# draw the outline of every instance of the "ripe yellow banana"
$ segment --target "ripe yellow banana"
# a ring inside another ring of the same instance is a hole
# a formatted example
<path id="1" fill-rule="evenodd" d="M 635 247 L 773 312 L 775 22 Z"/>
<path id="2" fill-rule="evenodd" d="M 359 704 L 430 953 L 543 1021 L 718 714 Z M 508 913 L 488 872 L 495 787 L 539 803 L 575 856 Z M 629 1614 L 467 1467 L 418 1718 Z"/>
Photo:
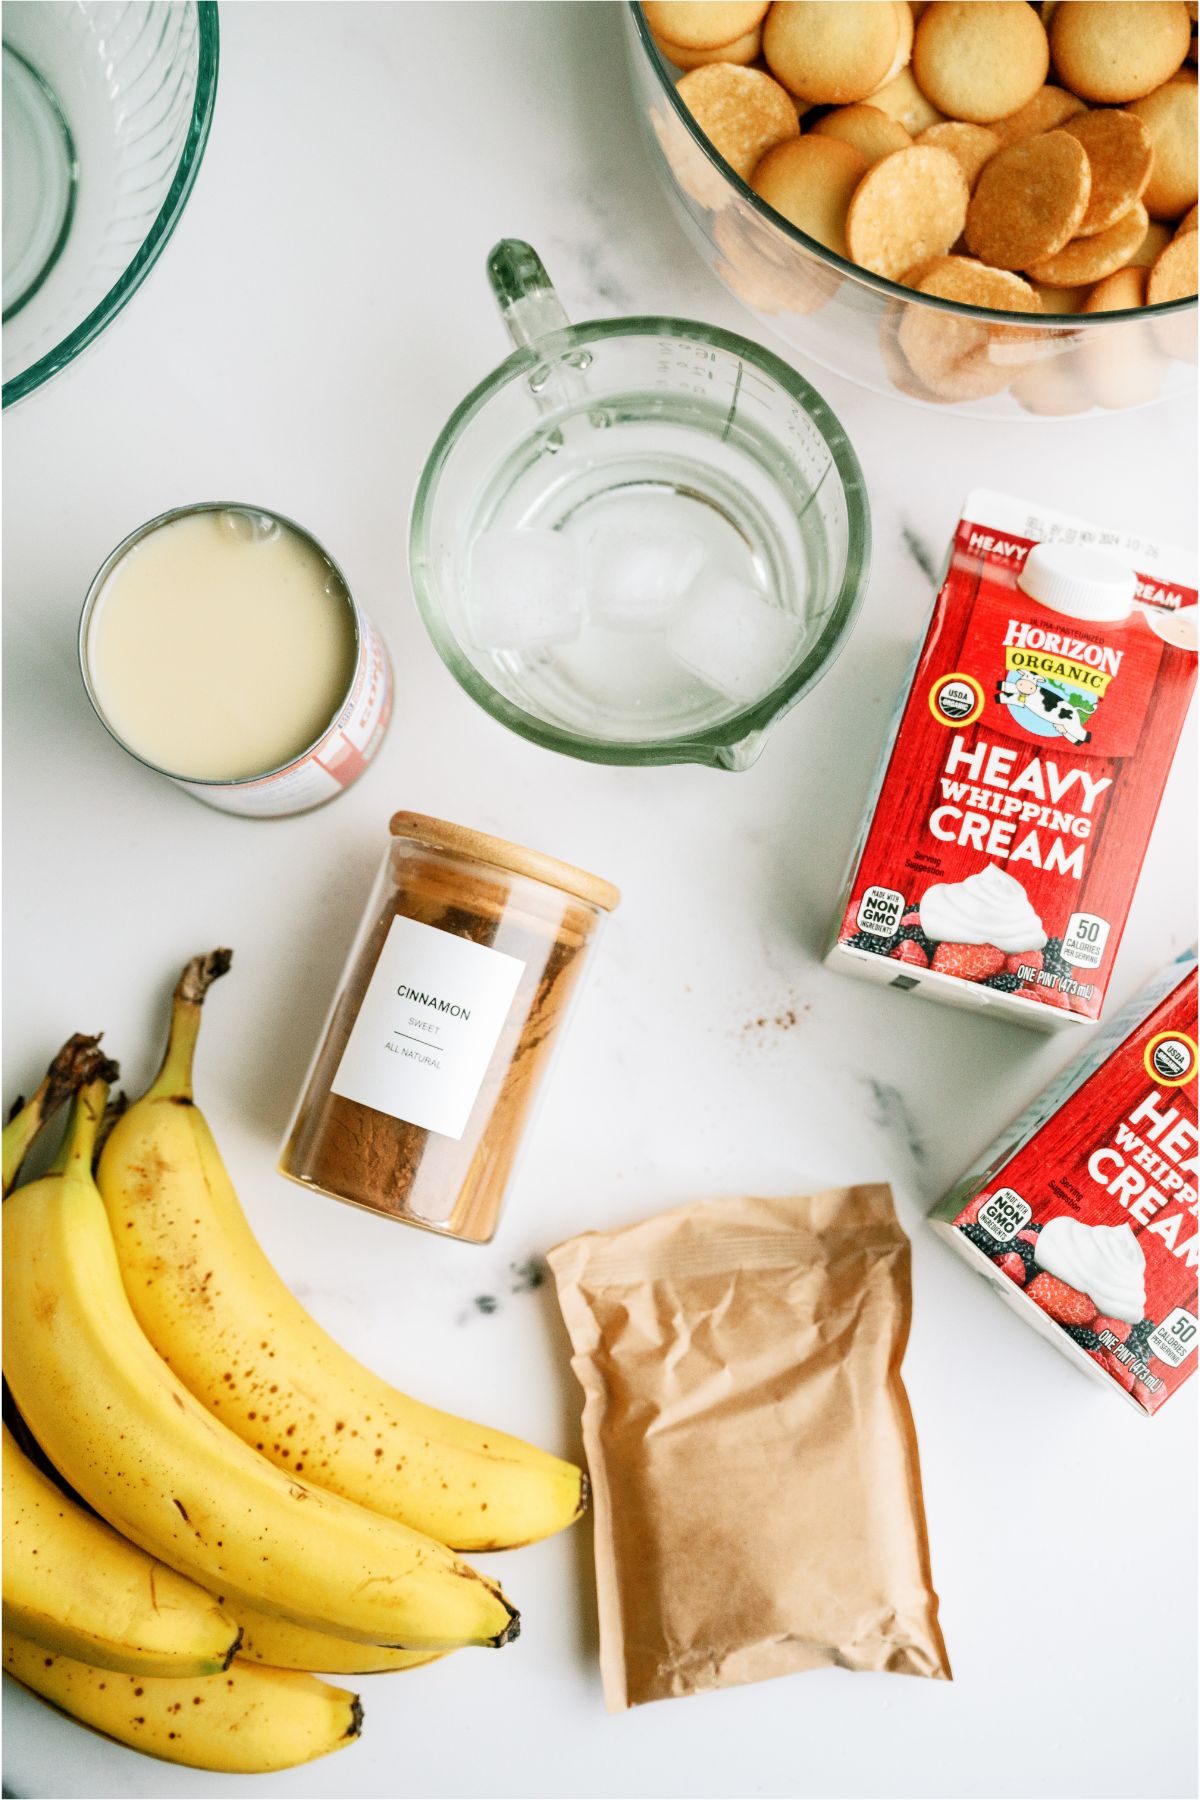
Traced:
<path id="1" fill-rule="evenodd" d="M 34 1643 L 6 1630 L 3 1639 L 3 1666 L 23 1685 L 88 1726 L 129 1747 L 167 1761 L 210 1771 L 249 1774 L 288 1769 L 344 1747 L 360 1735 L 362 1712 L 357 1696 L 307 1675 L 234 1661 L 226 1674 L 205 1678 L 161 1678 L 117 1673 L 45 1651 Z"/>
<path id="2" fill-rule="evenodd" d="M 241 1604 L 237 1611 L 244 1635 L 238 1654 L 239 1659 L 283 1669 L 312 1670 L 330 1674 L 357 1675 L 407 1669 L 440 1659 L 438 1652 L 417 1652 L 362 1645 L 258 1612 Z"/>
<path id="3" fill-rule="evenodd" d="M 585 1507 L 586 1484 L 580 1469 L 529 1444 L 419 1403 L 374 1376 L 327 1335 L 286 1288 L 254 1237 L 203 1116 L 192 1100 L 192 1062 L 205 991 L 229 967 L 229 952 L 217 951 L 188 963 L 175 993 L 167 1055 L 151 1088 L 114 1126 L 100 1160 L 98 1176 L 130 1302 L 147 1337 L 192 1393 L 242 1439 L 281 1467 L 466 1552 L 504 1548 L 540 1539 L 571 1523 Z"/>
<path id="4" fill-rule="evenodd" d="M 53 1464 L 96 1511 L 138 1546 L 210 1589 L 270 1612 L 359 1641 L 436 1651 L 468 1643 L 501 1644 L 516 1634 L 516 1615 L 497 1587 L 429 1538 L 279 1471 L 206 1412 L 160 1359 L 140 1330 L 125 1295 L 104 1207 L 90 1173 L 92 1149 L 107 1090 L 101 1081 L 79 1091 L 62 1170 L 16 1190 L 1 1209 L 4 1258 L 4 1368 L 18 1407 Z"/>
<path id="5" fill-rule="evenodd" d="M 160 1677 L 199 1677 L 226 1670 L 240 1642 L 240 1627 L 206 1591 L 140 1551 L 72 1501 L 23 1455 L 5 1426 L 3 1430 L 3 1621 L 6 1628 L 42 1647 L 107 1669 Z"/>

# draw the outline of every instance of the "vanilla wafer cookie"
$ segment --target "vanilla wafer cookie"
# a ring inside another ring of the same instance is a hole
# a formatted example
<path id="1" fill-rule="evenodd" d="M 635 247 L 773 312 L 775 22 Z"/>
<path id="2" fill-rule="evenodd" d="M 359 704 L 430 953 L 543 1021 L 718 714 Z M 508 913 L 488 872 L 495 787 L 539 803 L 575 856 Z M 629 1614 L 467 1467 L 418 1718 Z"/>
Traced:
<path id="1" fill-rule="evenodd" d="M 1057 128 L 1067 119 L 1086 110 L 1085 103 L 1074 94 L 1053 84 L 1044 84 L 1027 103 L 1016 112 L 1003 119 L 992 121 L 990 127 L 1006 146 Z"/>
<path id="2" fill-rule="evenodd" d="M 1143 198 L 1151 217 L 1172 220 L 1187 212 L 1197 202 L 1197 88 L 1194 83 L 1174 78 L 1147 95 L 1130 103 L 1128 110 L 1146 125 L 1153 147 L 1153 167 Z"/>
<path id="3" fill-rule="evenodd" d="M 685 71 L 717 62 L 746 66 L 754 62 L 761 50 L 762 30 L 761 25 L 755 25 L 748 33 L 731 43 L 711 49 L 696 49 L 677 45 L 655 35 L 656 46 L 666 59 L 676 67 Z"/>
<path id="4" fill-rule="evenodd" d="M 946 121 L 930 127 L 920 134 L 917 142 L 947 150 L 959 163 L 969 188 L 973 189 L 985 163 L 1001 148 L 1001 139 L 991 128 L 962 121 Z"/>
<path id="5" fill-rule="evenodd" d="M 1004 391 L 1026 357 L 1036 354 L 1036 342 L 1026 334 L 982 320 L 913 305 L 905 310 L 898 327 L 898 342 L 917 379 L 944 398 L 958 400 L 982 398 Z M 1034 290 L 1016 274 L 993 269 L 963 257 L 944 257 L 925 268 L 915 285 L 920 293 L 965 304 L 1012 312 L 1040 313 L 1040 303 Z"/>
<path id="6" fill-rule="evenodd" d="M 1197 292 L 1197 253 L 1198 233 L 1194 231 L 1177 235 L 1161 253 L 1148 274 L 1147 297 L 1150 304 L 1168 303 L 1195 296 Z"/>
<path id="7" fill-rule="evenodd" d="M 1144 206 L 1137 201 L 1130 210 L 1105 231 L 1086 238 L 1075 237 L 1056 254 L 1030 267 L 1027 272 L 1032 280 L 1063 287 L 1090 285 L 1125 266 L 1137 253 L 1145 237 L 1149 220 Z"/>
<path id="8" fill-rule="evenodd" d="M 914 138 L 931 125 L 945 121 L 945 115 L 929 101 L 916 84 L 911 67 L 906 67 L 895 77 L 870 95 L 869 103 L 900 122 Z"/>
<path id="9" fill-rule="evenodd" d="M 895 0 L 785 0 L 776 0 L 765 20 L 763 54 L 772 74 L 792 93 L 813 104 L 842 105 L 865 99 L 888 75 L 900 38 L 901 24 Z"/>
<path id="10" fill-rule="evenodd" d="M 913 140 L 900 122 L 868 103 L 856 103 L 827 113 L 814 124 L 809 135 L 830 137 L 849 144 L 863 155 L 870 164 L 895 150 L 908 147 Z"/>
<path id="11" fill-rule="evenodd" d="M 705 50 L 732 43 L 760 25 L 768 10 L 768 0 L 645 0 L 642 9 L 646 22 L 654 36 L 684 49 Z"/>
<path id="12" fill-rule="evenodd" d="M 1023 0 L 949 0 L 927 7 L 916 28 L 912 68 L 921 91 L 944 113 L 954 118 L 982 124 L 1009 116 L 1028 103 L 1045 82 L 1050 62 L 1046 33 L 1035 10 Z"/>
<path id="13" fill-rule="evenodd" d="M 1147 403 L 1158 396 L 1165 370 L 1164 358 L 1150 330 L 1144 326 L 1128 330 L 1091 332 L 1080 346 L 1080 367 L 1093 403 L 1114 410 Z M 1113 311 L 1136 311 L 1142 308 L 1146 299 L 1147 270 L 1129 266 L 1105 278 L 1091 290 L 1083 311 L 1090 316 Z"/>
<path id="14" fill-rule="evenodd" d="M 864 154 L 850 144 L 834 138 L 811 134 L 777 146 L 759 164 L 751 181 L 756 193 L 788 221 L 838 255 L 846 257 L 845 221 L 850 200 L 869 165 Z"/>
<path id="15" fill-rule="evenodd" d="M 1101 109 L 1080 114 L 1065 121 L 1059 130 L 1077 139 L 1086 153 L 1090 174 L 1090 190 L 1086 210 L 1076 229 L 1076 236 L 1092 236 L 1112 225 L 1142 197 L 1150 178 L 1156 154 L 1148 126 L 1131 111 Z"/>
<path id="16" fill-rule="evenodd" d="M 1091 180 L 1087 155 L 1079 141 L 1061 129 L 1000 149 L 985 165 L 971 199 L 965 226 L 966 243 L 972 253 L 998 269 L 1027 270 L 1059 252 L 1077 235 L 1088 206 Z"/>
<path id="17" fill-rule="evenodd" d="M 850 256 L 864 268 L 894 280 L 929 258 L 944 254 L 959 237 L 968 212 L 969 190 L 958 161 L 947 151 L 931 146 L 916 145 L 892 153 L 869 168 L 856 189 L 847 213 L 846 234 Z"/>
<path id="18" fill-rule="evenodd" d="M 1119 104 L 1146 95 L 1166 81 L 1184 61 L 1191 40 L 1191 23 L 1184 0 L 1063 0 L 1055 9 L 1048 31 L 1054 64 L 1062 83 L 1088 102 Z"/>
<path id="19" fill-rule="evenodd" d="M 717 62 L 686 73 L 679 82 L 676 90 L 715 149 L 746 182 L 762 157 L 777 144 L 799 135 L 799 123 L 790 96 L 777 82 L 761 71 Z"/>

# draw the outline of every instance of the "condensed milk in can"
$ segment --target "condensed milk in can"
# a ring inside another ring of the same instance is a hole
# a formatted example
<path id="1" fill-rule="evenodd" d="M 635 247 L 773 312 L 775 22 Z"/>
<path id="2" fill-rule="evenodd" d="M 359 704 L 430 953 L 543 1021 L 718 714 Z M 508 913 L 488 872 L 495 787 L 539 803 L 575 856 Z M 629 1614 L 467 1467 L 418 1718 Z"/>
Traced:
<path id="1" fill-rule="evenodd" d="M 118 544 L 96 574 L 84 603 L 79 636 L 80 670 L 93 707 L 111 735 L 135 758 L 214 808 L 247 816 L 282 816 L 303 812 L 334 798 L 361 776 L 382 742 L 392 708 L 392 673 L 384 642 L 355 601 L 337 563 L 307 531 L 282 515 L 239 503 L 213 502 L 173 509 L 149 521 Z"/>

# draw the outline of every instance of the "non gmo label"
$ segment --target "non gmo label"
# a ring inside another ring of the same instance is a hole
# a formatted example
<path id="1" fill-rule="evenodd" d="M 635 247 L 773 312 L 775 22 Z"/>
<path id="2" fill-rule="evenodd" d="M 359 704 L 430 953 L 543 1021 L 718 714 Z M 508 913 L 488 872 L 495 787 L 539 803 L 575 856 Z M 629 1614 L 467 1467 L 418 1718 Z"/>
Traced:
<path id="1" fill-rule="evenodd" d="M 857 926 L 860 931 L 883 938 L 891 938 L 898 928 L 906 908 L 904 895 L 886 887 L 872 886 L 866 891 L 857 909 Z"/>
<path id="2" fill-rule="evenodd" d="M 393 921 L 332 1084 L 333 1093 L 452 1139 L 461 1138 L 526 964 L 520 959 L 400 916 Z"/>
<path id="3" fill-rule="evenodd" d="M 999 1244 L 1009 1240 L 1029 1223 L 1033 1213 L 1029 1203 L 1010 1187 L 1003 1187 L 991 1196 L 980 1210 L 977 1221 L 980 1227 Z"/>

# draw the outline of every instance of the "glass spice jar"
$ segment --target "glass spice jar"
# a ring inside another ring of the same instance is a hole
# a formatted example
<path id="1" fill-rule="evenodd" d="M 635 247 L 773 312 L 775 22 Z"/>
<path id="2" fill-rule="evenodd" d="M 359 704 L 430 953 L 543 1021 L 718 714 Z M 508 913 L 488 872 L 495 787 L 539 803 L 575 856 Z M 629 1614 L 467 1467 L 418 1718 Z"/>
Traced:
<path id="1" fill-rule="evenodd" d="M 389 823 L 392 839 L 280 1159 L 281 1174 L 333 1197 L 457 1238 L 482 1244 L 492 1237 L 528 1119 L 599 924 L 620 898 L 612 884 L 566 863 L 473 830 L 421 815 L 399 811 Z"/>

